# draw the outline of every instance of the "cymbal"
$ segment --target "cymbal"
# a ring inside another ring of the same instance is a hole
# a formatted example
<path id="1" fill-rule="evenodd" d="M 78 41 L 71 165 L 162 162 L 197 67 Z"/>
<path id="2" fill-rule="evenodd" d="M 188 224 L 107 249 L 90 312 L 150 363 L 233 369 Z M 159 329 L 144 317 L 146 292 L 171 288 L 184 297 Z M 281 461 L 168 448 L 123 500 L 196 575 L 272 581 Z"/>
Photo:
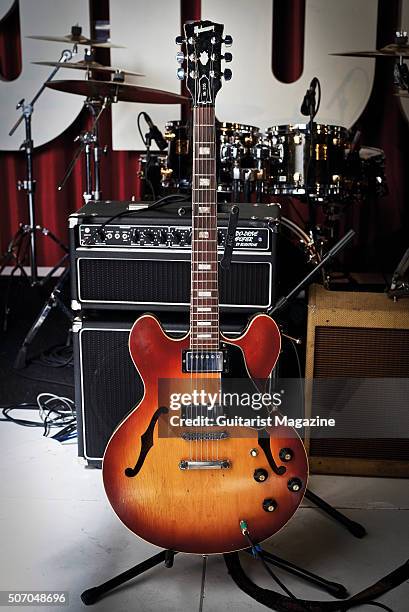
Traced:
<path id="1" fill-rule="evenodd" d="M 61 62 L 43 61 L 31 62 L 32 64 L 39 65 L 54 67 L 74 69 L 84 70 L 88 70 L 104 72 L 116 73 L 120 73 L 126 76 L 145 76 L 144 74 L 138 73 L 132 71 L 124 70 L 123 69 L 104 65 L 94 61 L 81 60 L 77 62 Z"/>
<path id="2" fill-rule="evenodd" d="M 397 58 L 401 57 L 405 58 L 409 58 L 409 45 L 403 45 L 391 44 L 386 46 L 379 50 L 367 51 L 352 51 L 336 53 L 329 54 L 335 56 L 360 57 L 364 57 L 373 58 L 382 57 Z"/>
<path id="3" fill-rule="evenodd" d="M 51 81 L 46 83 L 46 87 L 56 90 L 92 98 L 109 98 L 113 101 L 139 102 L 146 103 L 169 104 L 174 104 L 186 102 L 189 98 L 175 93 L 143 87 L 137 85 L 122 83 L 117 83 L 114 81 L 99 81 L 98 80 L 59 80 Z"/>
<path id="4" fill-rule="evenodd" d="M 118 45 L 108 42 L 102 42 L 95 39 L 90 39 L 81 35 L 68 34 L 60 37 L 56 36 L 30 35 L 26 37 L 28 38 L 38 40 L 56 42 L 66 44 L 75 45 L 73 44 L 102 48 L 125 48 L 122 46 Z"/>

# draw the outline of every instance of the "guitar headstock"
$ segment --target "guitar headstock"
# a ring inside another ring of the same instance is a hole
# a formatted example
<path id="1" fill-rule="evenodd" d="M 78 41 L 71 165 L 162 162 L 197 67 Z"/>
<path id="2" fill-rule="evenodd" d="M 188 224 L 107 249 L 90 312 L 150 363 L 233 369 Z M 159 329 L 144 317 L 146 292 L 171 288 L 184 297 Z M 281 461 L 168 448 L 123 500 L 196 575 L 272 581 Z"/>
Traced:
<path id="1" fill-rule="evenodd" d="M 232 43 L 232 36 L 222 37 L 224 26 L 208 21 L 187 22 L 184 27 L 185 38 L 177 37 L 176 44 L 185 44 L 186 55 L 181 51 L 177 53 L 176 58 L 180 66 L 177 71 L 177 75 L 180 80 L 186 78 L 186 85 L 192 97 L 194 106 L 214 106 L 216 96 L 222 85 L 222 77 L 229 81 L 233 73 L 227 68 L 222 73 L 221 64 L 222 59 L 229 63 L 232 59 L 231 53 L 222 54 L 222 43 L 229 47 Z M 186 63 L 186 69 L 182 66 Z"/>

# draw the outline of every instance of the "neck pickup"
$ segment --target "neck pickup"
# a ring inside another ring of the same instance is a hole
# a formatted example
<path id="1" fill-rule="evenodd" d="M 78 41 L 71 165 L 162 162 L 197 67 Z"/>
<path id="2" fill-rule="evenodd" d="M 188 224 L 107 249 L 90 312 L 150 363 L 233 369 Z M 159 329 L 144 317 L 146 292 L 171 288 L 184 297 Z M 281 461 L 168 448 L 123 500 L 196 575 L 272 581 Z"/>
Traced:
<path id="1" fill-rule="evenodd" d="M 227 351 L 219 350 L 210 351 L 202 350 L 184 350 L 182 353 L 182 371 L 186 373 L 192 372 L 193 373 L 224 373 L 228 372 L 228 356 Z"/>

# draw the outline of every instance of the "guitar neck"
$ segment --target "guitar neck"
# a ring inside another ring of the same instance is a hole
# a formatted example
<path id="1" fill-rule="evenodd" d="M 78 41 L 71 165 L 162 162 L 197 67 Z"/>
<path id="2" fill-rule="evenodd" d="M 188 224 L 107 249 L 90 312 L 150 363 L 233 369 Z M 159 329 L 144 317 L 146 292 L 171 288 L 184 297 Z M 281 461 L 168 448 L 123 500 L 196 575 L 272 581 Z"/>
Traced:
<path id="1" fill-rule="evenodd" d="M 219 303 L 218 278 L 216 169 L 215 117 L 214 106 L 194 106 L 193 113 L 193 153 L 194 159 L 193 170 L 192 207 L 192 252 L 191 275 L 191 308 L 190 312 L 191 322 L 191 348 L 197 350 L 215 350 L 219 348 Z"/>

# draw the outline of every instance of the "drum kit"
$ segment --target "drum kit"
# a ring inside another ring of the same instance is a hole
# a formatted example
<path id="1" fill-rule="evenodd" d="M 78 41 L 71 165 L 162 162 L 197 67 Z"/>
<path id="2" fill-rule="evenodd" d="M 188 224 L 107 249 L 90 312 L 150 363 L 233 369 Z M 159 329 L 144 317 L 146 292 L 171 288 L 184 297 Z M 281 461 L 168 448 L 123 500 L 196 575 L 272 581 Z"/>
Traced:
<path id="1" fill-rule="evenodd" d="M 379 197 L 387 192 L 385 173 L 385 156 L 382 150 L 359 145 L 359 136 L 342 126 L 321 124 L 313 121 L 318 109 L 310 115 L 310 123 L 300 124 L 274 125 L 263 131 L 259 127 L 232 122 L 217 122 L 217 189 L 219 202 L 262 202 L 287 198 L 296 199 L 309 205 L 309 225 L 297 231 L 317 242 L 316 226 L 311 221 L 311 211 L 320 206 L 329 219 L 335 209 L 341 212 L 344 204 L 370 197 Z M 34 103 L 45 87 L 81 96 L 93 120 L 91 129 L 78 135 L 79 147 L 58 189 L 62 188 L 78 159 L 85 153 L 86 185 L 84 196 L 85 201 L 101 199 L 100 160 L 102 149 L 99 144 L 98 122 L 105 109 L 119 101 L 162 104 L 188 104 L 188 97 L 169 92 L 144 87 L 126 82 L 128 76 L 145 76 L 139 73 L 101 64 L 95 60 L 95 51 L 100 48 L 107 49 L 119 47 L 107 41 L 84 37 L 80 26 L 73 26 L 70 34 L 61 36 L 30 36 L 30 38 L 72 45 L 72 51 L 65 50 L 58 61 L 44 61 L 32 63 L 53 68 L 52 72 L 30 105 L 22 105 L 22 115 L 13 128 L 13 132 L 23 120 L 30 121 Z M 192 181 L 192 134 L 189 120 L 168 121 L 161 142 L 168 145 L 158 152 L 150 151 L 151 138 L 146 139 L 147 152 L 140 155 L 137 175 L 141 180 L 142 199 L 154 199 L 173 193 L 190 194 Z M 394 43 L 376 51 L 341 52 L 333 55 L 365 57 L 387 57 L 395 59 L 395 83 L 406 92 L 399 94 L 409 96 L 409 72 L 403 59 L 409 58 L 408 36 L 403 32 L 398 32 Z M 30 189 L 34 182 L 31 175 L 24 184 L 29 197 L 32 281 L 37 279 L 35 253 L 34 188 Z M 72 80 L 52 80 L 59 69 L 84 71 L 85 78 Z M 78 46 L 85 46 L 85 56 L 79 61 L 72 61 L 73 56 L 78 53 Z M 311 89 L 306 94 L 301 111 L 305 115 L 304 109 Z M 32 147 L 25 153 L 31 157 Z M 30 133 L 25 142 L 32 142 Z M 190 115 L 185 105 L 185 116 Z"/>

